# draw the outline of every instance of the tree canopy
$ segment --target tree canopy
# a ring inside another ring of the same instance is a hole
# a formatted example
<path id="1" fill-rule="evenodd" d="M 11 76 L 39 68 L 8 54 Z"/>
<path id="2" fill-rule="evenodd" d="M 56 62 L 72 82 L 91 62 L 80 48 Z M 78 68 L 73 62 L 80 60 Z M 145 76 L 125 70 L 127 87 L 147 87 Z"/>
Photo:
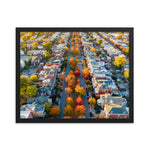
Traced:
<path id="1" fill-rule="evenodd" d="M 125 65 L 126 61 L 126 58 L 124 57 L 119 57 L 115 59 L 114 64 L 117 68 L 121 69 L 122 66 Z"/>
<path id="2" fill-rule="evenodd" d="M 73 107 L 74 103 L 73 99 L 71 97 L 67 97 L 66 102 L 66 104 L 71 106 L 72 107 Z"/>
<path id="3" fill-rule="evenodd" d="M 48 103 L 44 103 L 46 112 L 49 113 L 51 108 L 52 108 L 52 106 L 50 102 L 46 102 Z"/>
<path id="4" fill-rule="evenodd" d="M 51 42 L 48 41 L 44 43 L 43 48 L 47 49 L 45 50 L 50 50 L 50 49 L 52 46 Z"/>
<path id="5" fill-rule="evenodd" d="M 23 88 L 28 88 L 26 87 L 30 85 L 30 81 L 29 78 L 22 75 L 20 77 L 20 87 Z"/>
<path id="6" fill-rule="evenodd" d="M 77 105 L 75 108 L 75 113 L 76 117 L 78 117 L 86 114 L 86 110 L 85 112 L 86 109 L 84 105 Z"/>
<path id="7" fill-rule="evenodd" d="M 53 106 L 50 110 L 49 115 L 55 117 L 57 117 L 61 112 L 59 108 L 59 106 Z"/>
<path id="8" fill-rule="evenodd" d="M 73 108 L 69 105 L 67 105 L 64 109 L 63 113 L 68 116 L 71 116 L 72 118 L 73 114 Z"/>
<path id="9" fill-rule="evenodd" d="M 36 85 L 31 85 L 27 87 L 26 94 L 27 96 L 32 97 L 36 96 L 37 90 L 37 89 Z"/>
<path id="10" fill-rule="evenodd" d="M 39 80 L 37 76 L 38 75 L 32 75 L 30 78 L 31 81 L 38 81 Z"/>
<path id="11" fill-rule="evenodd" d="M 89 98 L 88 103 L 89 101 L 90 105 L 95 105 L 96 103 L 96 102 L 95 98 Z"/>
<path id="12" fill-rule="evenodd" d="M 129 71 L 128 70 L 124 72 L 124 77 L 128 79 L 129 77 Z"/>

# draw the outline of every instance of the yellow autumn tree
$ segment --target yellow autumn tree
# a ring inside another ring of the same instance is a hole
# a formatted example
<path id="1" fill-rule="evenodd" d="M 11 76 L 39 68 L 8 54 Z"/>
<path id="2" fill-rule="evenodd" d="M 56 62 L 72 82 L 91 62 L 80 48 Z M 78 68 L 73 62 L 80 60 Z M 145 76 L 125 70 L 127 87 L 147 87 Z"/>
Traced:
<path id="1" fill-rule="evenodd" d="M 30 78 L 31 81 L 38 81 L 39 80 L 37 76 L 38 75 L 32 75 Z"/>
<path id="2" fill-rule="evenodd" d="M 34 37 L 30 37 L 30 40 L 35 40 L 35 38 Z"/>
<path id="3" fill-rule="evenodd" d="M 75 88 L 76 95 L 82 98 L 85 96 L 85 91 L 83 87 L 81 87 L 78 83 Z"/>
<path id="4" fill-rule="evenodd" d="M 126 58 L 124 57 L 119 57 L 115 59 L 114 64 L 117 68 L 121 69 L 122 66 L 125 65 L 126 61 Z"/>
<path id="5" fill-rule="evenodd" d="M 88 102 L 89 102 L 91 106 L 96 104 L 96 102 L 95 98 L 89 98 Z"/>
<path id="6" fill-rule="evenodd" d="M 128 79 L 129 77 L 129 71 L 128 70 L 124 72 L 124 77 Z"/>
<path id="7" fill-rule="evenodd" d="M 63 112 L 65 115 L 70 116 L 72 117 L 73 115 L 73 108 L 69 105 L 68 105 L 64 108 Z"/>
<path id="8" fill-rule="evenodd" d="M 33 50 L 34 49 L 37 49 L 38 43 L 39 42 L 34 42 L 32 45 Z"/>
<path id="9" fill-rule="evenodd" d="M 128 56 L 129 52 L 129 47 L 127 47 L 125 51 L 125 52 Z"/>
<path id="10" fill-rule="evenodd" d="M 29 32 L 28 35 L 30 37 L 35 35 L 35 32 Z"/>
<path id="11" fill-rule="evenodd" d="M 24 41 L 27 41 L 28 39 L 28 37 L 23 35 L 22 37 L 21 35 L 21 39 Z"/>

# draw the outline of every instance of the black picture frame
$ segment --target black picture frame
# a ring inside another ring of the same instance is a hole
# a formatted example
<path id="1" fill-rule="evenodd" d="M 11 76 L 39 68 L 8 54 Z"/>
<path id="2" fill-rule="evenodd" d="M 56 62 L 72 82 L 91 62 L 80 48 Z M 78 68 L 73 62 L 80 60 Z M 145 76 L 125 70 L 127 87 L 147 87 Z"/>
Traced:
<path id="1" fill-rule="evenodd" d="M 82 28 L 78 27 L 72 28 L 68 27 L 58 28 L 55 27 L 51 28 L 45 27 L 47 28 L 33 27 L 17 27 L 16 30 L 16 123 L 133 123 L 134 121 L 134 59 L 133 54 L 134 56 L 134 49 L 133 51 L 134 45 L 133 47 L 134 37 L 134 28 L 132 27 L 123 27 L 103 28 L 91 27 L 93 28 L 86 27 Z M 127 119 L 52 119 L 44 118 L 24 119 L 20 119 L 20 32 L 129 32 L 129 50 L 130 48 L 129 55 L 129 75 L 130 73 L 129 80 L 129 118 Z"/>

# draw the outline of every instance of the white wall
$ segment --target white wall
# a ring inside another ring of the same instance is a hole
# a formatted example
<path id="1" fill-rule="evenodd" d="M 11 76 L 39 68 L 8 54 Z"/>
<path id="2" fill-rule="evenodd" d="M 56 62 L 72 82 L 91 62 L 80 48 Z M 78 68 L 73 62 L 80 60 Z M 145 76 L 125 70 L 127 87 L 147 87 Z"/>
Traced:
<path id="1" fill-rule="evenodd" d="M 0 75 L 1 82 L 0 86 L 1 90 L 1 99 L 0 97 L 1 113 L 0 134 L 1 140 L 0 149 L 5 150 L 11 149 L 20 150 L 27 150 L 32 149 L 43 150 L 48 149 L 57 150 L 68 149 L 75 150 L 79 149 L 86 150 L 90 149 L 113 150 L 123 150 L 142 149 L 147 150 L 149 146 L 150 122 L 149 107 L 150 109 L 149 87 L 150 83 L 149 64 L 150 48 L 149 50 L 150 37 L 149 39 L 150 31 L 149 15 L 150 13 L 148 0 L 136 1 L 127 0 L 123 2 L 119 0 L 99 1 L 94 0 L 92 1 L 86 1 L 77 0 L 73 2 L 69 0 L 50 1 L 48 0 L 27 0 L 23 2 L 19 0 L 10 1 L 12 0 L 3 1 L 0 2 L 1 10 L 0 8 L 1 20 L 0 26 L 1 56 L 1 69 L 2 73 Z M 135 26 L 135 44 L 134 48 L 135 58 L 135 103 L 135 124 L 16 124 L 15 121 L 15 27 L 36 27 L 34 26 L 41 27 L 85 27 L 130 27 Z M 10 81 L 6 84 L 6 80 Z"/>

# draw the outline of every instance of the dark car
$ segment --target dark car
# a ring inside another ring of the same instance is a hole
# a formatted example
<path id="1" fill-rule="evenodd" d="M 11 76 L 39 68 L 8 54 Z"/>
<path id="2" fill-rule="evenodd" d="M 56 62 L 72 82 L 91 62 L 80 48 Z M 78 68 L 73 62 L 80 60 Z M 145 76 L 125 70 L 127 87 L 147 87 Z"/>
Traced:
<path id="1" fill-rule="evenodd" d="M 95 108 L 95 111 L 96 113 L 100 113 L 101 111 L 99 108 Z"/>

